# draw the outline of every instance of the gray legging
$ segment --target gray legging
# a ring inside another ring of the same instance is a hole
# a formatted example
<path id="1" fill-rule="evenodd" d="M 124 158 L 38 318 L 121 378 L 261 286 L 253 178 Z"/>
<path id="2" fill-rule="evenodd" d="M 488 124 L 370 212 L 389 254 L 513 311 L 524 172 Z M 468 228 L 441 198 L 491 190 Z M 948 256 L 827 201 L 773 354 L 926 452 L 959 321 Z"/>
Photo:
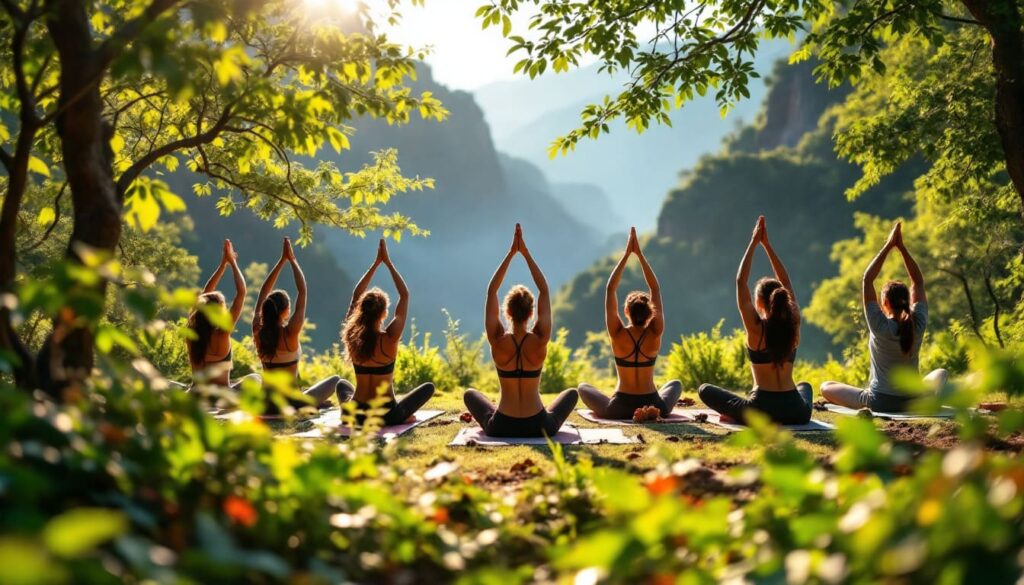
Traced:
<path id="1" fill-rule="evenodd" d="M 578 388 L 581 400 L 588 407 L 600 418 L 618 420 L 631 419 L 638 408 L 649 406 L 656 406 L 659 410 L 662 417 L 668 417 L 676 405 L 683 390 L 681 382 L 677 380 L 668 381 L 659 391 L 643 394 L 637 394 L 616 392 L 609 398 L 594 386 L 582 382 Z"/>
<path id="2" fill-rule="evenodd" d="M 253 380 L 257 383 L 261 383 L 262 379 L 259 374 L 251 373 L 228 384 L 228 388 L 232 390 L 239 390 L 243 383 L 247 380 Z M 180 389 L 190 393 L 194 387 L 194 382 L 191 386 L 180 382 L 169 380 L 168 383 L 170 387 Z"/>
<path id="3" fill-rule="evenodd" d="M 345 394 L 341 384 L 342 378 L 336 374 L 317 382 L 302 392 L 306 400 L 289 398 L 288 402 L 294 409 L 311 406 L 322 408 L 329 406 L 329 399 L 331 395 L 336 393 L 340 403 L 349 398 L 344 398 Z M 270 415 L 279 414 L 279 408 L 267 395 L 264 413 Z"/>
<path id="4" fill-rule="evenodd" d="M 498 412 L 494 404 L 482 393 L 474 389 L 467 389 L 464 395 L 464 403 L 471 414 L 487 435 L 497 437 L 527 437 L 554 436 L 572 412 L 578 399 L 577 389 L 568 389 L 559 394 L 550 404 L 547 409 L 542 409 L 535 415 L 528 417 L 514 417 Z"/>
<path id="5" fill-rule="evenodd" d="M 809 383 L 800 382 L 795 390 L 783 391 L 766 391 L 755 388 L 745 397 L 725 389 L 709 384 L 703 384 L 698 391 L 700 399 L 712 409 L 741 423 L 746 423 L 746 411 L 756 410 L 768 415 L 771 420 L 778 424 L 787 425 L 796 425 L 805 424 L 810 421 L 813 401 L 813 390 Z"/>

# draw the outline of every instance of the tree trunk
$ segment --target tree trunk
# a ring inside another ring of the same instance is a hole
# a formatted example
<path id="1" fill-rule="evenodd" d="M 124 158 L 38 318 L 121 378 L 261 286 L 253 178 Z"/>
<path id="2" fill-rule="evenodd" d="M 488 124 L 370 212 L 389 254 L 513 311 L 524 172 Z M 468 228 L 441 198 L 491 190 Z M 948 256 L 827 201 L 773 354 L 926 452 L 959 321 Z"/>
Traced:
<path id="1" fill-rule="evenodd" d="M 1024 28 L 1024 15 L 1015 0 L 963 0 L 964 4 L 976 20 L 987 30 L 992 40 L 992 56 L 996 79 L 995 122 L 1005 157 L 1006 167 L 1012 183 L 1020 198 L 1024 214 Z"/>
<path id="2" fill-rule="evenodd" d="M 34 124 L 23 114 L 14 156 L 9 169 L 7 189 L 0 214 L 0 293 L 12 292 L 16 274 L 16 264 L 17 252 L 16 245 L 17 217 L 28 181 L 28 158 L 35 135 Z M 0 349 L 18 360 L 13 372 L 16 384 L 23 388 L 31 388 L 34 384 L 34 359 L 22 343 L 12 325 L 10 310 L 5 304 L 0 303 Z"/>
<path id="3" fill-rule="evenodd" d="M 122 202 L 116 192 L 112 166 L 112 154 L 109 146 L 110 128 L 105 120 L 99 82 L 105 70 L 91 39 L 90 25 L 85 9 L 85 3 L 78 0 L 61 0 L 50 13 L 47 24 L 61 60 L 59 116 L 56 121 L 58 133 L 61 139 L 64 168 L 73 204 L 73 228 L 68 251 L 68 258 L 77 262 L 79 246 L 83 245 L 113 254 L 120 237 Z M 91 331 L 73 322 L 74 314 L 64 310 L 58 318 L 39 358 L 39 380 L 42 388 L 57 396 L 64 388 L 77 386 L 88 376 L 93 364 L 93 340 Z M 96 292 L 103 295 L 105 286 Z"/>

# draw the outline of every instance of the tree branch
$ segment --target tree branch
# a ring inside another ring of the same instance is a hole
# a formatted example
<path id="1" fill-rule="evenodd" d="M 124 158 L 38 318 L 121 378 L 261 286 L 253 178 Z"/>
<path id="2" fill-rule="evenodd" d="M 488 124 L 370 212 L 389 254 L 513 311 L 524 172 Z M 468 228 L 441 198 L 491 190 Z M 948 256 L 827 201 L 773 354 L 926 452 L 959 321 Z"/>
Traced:
<path id="1" fill-rule="evenodd" d="M 225 107 L 221 115 L 212 127 L 204 132 L 200 132 L 195 135 L 170 142 L 152 150 L 133 164 L 118 178 L 116 186 L 119 195 L 123 196 L 129 186 L 147 167 L 164 156 L 182 149 L 191 148 L 211 142 L 216 138 L 227 125 L 231 116 L 233 103 Z"/>
<path id="2" fill-rule="evenodd" d="M 992 285 L 990 275 L 987 273 L 984 279 L 987 291 L 994 305 L 993 328 L 997 341 L 1001 348 L 1005 348 L 1005 345 L 1001 335 L 999 320 L 1001 311 L 1001 305 L 996 295 Z"/>
<path id="3" fill-rule="evenodd" d="M 984 343 L 984 339 L 980 332 L 978 321 L 978 316 L 972 294 L 970 290 L 968 280 L 963 274 L 944 268 L 939 267 L 939 270 L 957 279 L 961 282 L 962 286 L 968 305 L 970 313 L 972 329 L 978 338 Z"/>
<path id="4" fill-rule="evenodd" d="M 105 69 L 108 64 L 118 57 L 126 46 L 138 37 L 145 28 L 164 13 L 182 2 L 182 0 L 153 0 L 139 16 L 125 23 L 100 45 L 98 52 L 101 64 L 101 69 Z"/>

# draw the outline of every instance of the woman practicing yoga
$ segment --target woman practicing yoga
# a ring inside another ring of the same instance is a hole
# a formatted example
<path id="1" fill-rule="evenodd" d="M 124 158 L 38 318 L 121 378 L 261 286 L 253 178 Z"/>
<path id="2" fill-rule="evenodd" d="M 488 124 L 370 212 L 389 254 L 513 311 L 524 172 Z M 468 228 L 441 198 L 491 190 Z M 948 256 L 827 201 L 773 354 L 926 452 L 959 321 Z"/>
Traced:
<path id="1" fill-rule="evenodd" d="M 577 389 L 564 390 L 551 404 L 551 408 L 546 410 L 541 400 L 539 391 L 541 370 L 546 356 L 552 325 L 549 289 L 544 276 L 532 257 L 523 240 L 521 228 L 517 223 L 511 248 L 493 276 L 488 287 L 485 312 L 485 328 L 500 381 L 500 399 L 497 408 L 479 391 L 469 388 L 463 397 L 467 408 L 486 434 L 497 437 L 525 437 L 554 436 L 571 413 L 578 399 Z M 512 259 L 518 253 L 523 255 L 539 292 L 537 318 L 532 330 L 528 326 L 534 312 L 534 298 L 529 289 L 521 285 L 514 286 L 505 297 L 504 310 L 512 330 L 502 324 L 499 314 L 498 293 Z"/>
<path id="2" fill-rule="evenodd" d="M 198 304 L 188 317 L 188 327 L 197 335 L 195 339 L 187 341 L 187 346 L 194 384 L 201 383 L 238 388 L 245 379 L 260 380 L 259 375 L 251 374 L 232 383 L 230 377 L 232 366 L 232 353 L 231 336 L 241 314 L 247 290 L 242 273 L 237 263 L 237 256 L 230 241 L 225 239 L 220 264 L 205 286 L 198 299 Z M 222 311 L 227 309 L 224 295 L 216 289 L 228 265 L 230 265 L 234 279 L 235 293 L 229 312 L 231 325 L 231 330 L 224 330 L 212 324 L 204 308 L 213 305 L 219 305 Z"/>
<path id="3" fill-rule="evenodd" d="M 362 423 L 371 401 L 384 394 L 389 397 L 383 419 L 385 425 L 397 425 L 406 421 L 431 398 L 435 390 L 433 383 L 423 383 L 400 399 L 396 399 L 392 385 L 395 360 L 408 314 L 409 294 L 407 286 L 390 259 L 385 241 L 381 239 L 375 261 L 355 286 L 341 334 L 349 358 L 353 364 L 356 376 L 356 386 L 342 379 L 339 385 L 339 396 L 343 393 L 356 399 L 358 422 Z M 381 328 L 388 314 L 389 298 L 380 288 L 366 290 L 377 268 L 383 264 L 389 270 L 400 298 L 393 318 L 387 327 Z"/>
<path id="4" fill-rule="evenodd" d="M 885 245 L 872 261 L 863 275 L 862 288 L 863 304 L 869 331 L 869 348 L 871 365 L 869 386 L 866 390 L 830 380 L 822 384 L 821 391 L 824 398 L 830 402 L 852 408 L 868 408 L 874 411 L 899 413 L 907 411 L 910 403 L 921 396 L 906 394 L 892 384 L 891 375 L 899 369 L 911 369 L 916 372 L 919 367 L 918 357 L 928 318 L 924 278 L 917 264 L 905 246 L 902 238 L 901 223 L 896 223 Z M 889 253 L 893 249 L 899 250 L 911 282 L 910 288 L 900 281 L 890 281 L 882 287 L 882 301 L 879 305 L 874 283 L 882 268 Z M 924 380 L 938 389 L 947 381 L 948 373 L 943 369 L 937 369 L 927 375 Z"/>
<path id="5" fill-rule="evenodd" d="M 775 423 L 787 425 L 806 424 L 811 419 L 812 387 L 805 382 L 794 384 L 792 372 L 799 340 L 800 315 L 789 276 L 770 243 L 766 230 L 765 220 L 762 215 L 758 220 L 738 271 L 736 285 L 738 307 L 746 333 L 748 354 L 755 386 L 746 398 L 711 384 L 703 384 L 699 389 L 699 396 L 704 403 L 721 414 L 723 418 L 744 423 L 748 408 L 767 414 Z M 758 245 L 764 247 L 776 278 L 761 278 L 756 287 L 756 301 L 751 298 L 748 282 L 754 253 Z"/>
<path id="6" fill-rule="evenodd" d="M 579 385 L 579 397 L 598 417 L 608 419 L 631 419 L 639 407 L 656 406 L 664 418 L 670 415 L 682 392 L 682 384 L 677 380 L 672 380 L 658 390 L 654 381 L 654 368 L 661 345 L 664 322 L 662 299 L 659 283 L 640 247 L 634 227 L 631 232 L 623 255 L 608 280 L 605 298 L 606 324 L 615 358 L 618 381 L 616 390 L 610 399 L 593 386 L 583 383 Z M 650 292 L 633 291 L 626 297 L 624 308 L 628 323 L 623 323 L 618 311 L 617 289 L 631 253 L 636 254 Z"/>
<path id="7" fill-rule="evenodd" d="M 281 257 L 269 274 L 262 286 L 256 303 L 252 324 L 252 334 L 264 372 L 285 371 L 296 377 L 301 356 L 300 335 L 304 324 L 307 296 L 306 281 L 295 256 L 289 239 L 285 237 Z M 303 392 L 307 400 L 290 399 L 289 403 L 295 408 L 306 406 L 326 407 L 331 395 L 342 388 L 338 384 L 341 378 L 335 375 L 318 382 Z M 297 296 L 294 311 L 290 313 L 291 305 L 289 295 L 281 289 L 272 290 L 286 262 L 291 265 L 297 291 Z M 268 398 L 265 414 L 275 414 L 279 412 L 279 406 Z M 339 392 L 338 401 L 342 402 L 350 397 Z"/>

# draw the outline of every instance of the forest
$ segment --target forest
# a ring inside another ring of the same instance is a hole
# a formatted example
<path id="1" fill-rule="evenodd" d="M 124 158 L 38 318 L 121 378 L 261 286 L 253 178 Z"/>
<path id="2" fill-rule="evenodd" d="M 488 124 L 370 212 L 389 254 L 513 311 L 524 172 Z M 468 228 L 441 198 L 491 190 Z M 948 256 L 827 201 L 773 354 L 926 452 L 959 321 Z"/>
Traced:
<path id="1" fill-rule="evenodd" d="M 1019 583 L 1024 570 L 1024 1 L 518 0 L 0 0 L 0 583 L 503 583 Z M 484 61 L 444 62 L 446 42 L 461 35 L 494 54 L 502 72 L 478 70 L 475 87 L 460 86 L 445 72 Z M 757 401 L 768 395 L 796 395 L 807 382 L 806 420 L 788 423 Z M 449 31 L 427 25 L 427 47 L 405 40 L 426 10 L 451 16 Z M 729 412 L 709 401 L 709 384 L 746 403 Z M 839 381 L 860 395 L 858 407 L 822 390 Z M 880 375 L 886 341 L 905 364 Z M 888 283 L 908 281 L 906 309 L 897 308 Z M 628 395 L 649 405 L 606 417 Z M 454 14 L 473 19 L 474 34 L 456 27 Z M 766 275 L 786 294 L 760 293 Z M 871 305 L 897 332 L 883 333 Z M 927 304 L 927 326 L 912 325 Z"/>

